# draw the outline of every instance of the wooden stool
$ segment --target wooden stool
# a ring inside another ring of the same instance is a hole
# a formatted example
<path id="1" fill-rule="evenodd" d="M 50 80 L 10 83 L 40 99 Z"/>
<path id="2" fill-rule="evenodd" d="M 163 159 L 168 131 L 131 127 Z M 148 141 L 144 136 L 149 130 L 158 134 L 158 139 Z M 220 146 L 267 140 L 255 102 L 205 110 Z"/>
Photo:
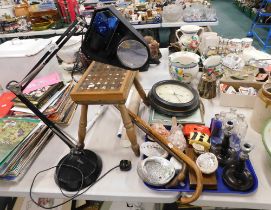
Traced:
<path id="1" fill-rule="evenodd" d="M 191 197 L 182 197 L 178 200 L 184 204 L 195 201 L 201 193 L 203 185 L 202 184 L 202 175 L 195 162 L 188 157 L 169 141 L 154 130 L 144 121 L 137 115 L 126 108 L 125 104 L 132 84 L 134 84 L 140 96 L 145 104 L 148 105 L 147 97 L 144 91 L 136 77 L 137 72 L 131 71 L 108 65 L 95 62 L 93 62 L 89 67 L 71 93 L 71 98 L 77 103 L 82 105 L 79 129 L 78 135 L 79 139 L 78 147 L 84 148 L 84 143 L 86 132 L 88 104 L 112 104 L 116 106 L 121 113 L 122 119 L 129 139 L 132 145 L 132 149 L 137 157 L 140 153 L 132 120 L 144 132 L 151 137 L 180 162 L 183 161 L 194 170 L 196 178 L 196 187 L 195 191 Z"/>
<path id="2" fill-rule="evenodd" d="M 110 104 L 114 105 L 119 109 L 127 135 L 132 145 L 132 149 L 136 156 L 140 156 L 139 147 L 137 140 L 135 130 L 127 109 L 125 105 L 129 92 L 133 84 L 134 84 L 140 96 L 145 104 L 148 105 L 147 97 L 143 89 L 136 76 L 137 71 L 131 71 L 127 70 L 117 67 L 109 65 L 96 62 L 92 62 L 92 63 L 86 71 L 80 80 L 71 93 L 71 97 L 74 102 L 81 105 L 81 112 L 79 128 L 78 135 L 79 140 L 78 147 L 84 148 L 84 142 L 86 134 L 87 119 L 88 105 L 93 104 Z"/>

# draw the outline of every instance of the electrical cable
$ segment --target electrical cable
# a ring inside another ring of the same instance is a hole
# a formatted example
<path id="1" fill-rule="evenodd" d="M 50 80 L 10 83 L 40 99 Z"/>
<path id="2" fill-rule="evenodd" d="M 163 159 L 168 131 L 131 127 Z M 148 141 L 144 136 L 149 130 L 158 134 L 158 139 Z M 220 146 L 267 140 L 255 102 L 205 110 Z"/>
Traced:
<path id="1" fill-rule="evenodd" d="M 74 82 L 78 83 L 78 82 L 74 77 L 74 73 L 76 72 L 83 73 L 83 72 L 85 69 L 81 63 L 81 67 L 80 65 L 81 61 L 80 63 L 80 55 L 81 47 L 80 47 L 79 51 L 76 54 L 76 59 L 71 72 L 71 77 Z M 82 32 L 81 39 L 81 46 L 82 44 L 83 40 L 83 36 L 84 36 Z M 80 34 L 84 29 L 84 28 L 79 32 Z M 84 21 L 86 21 L 85 18 Z"/>
<path id="2" fill-rule="evenodd" d="M 73 196 L 68 196 L 65 194 L 63 194 L 63 192 L 61 188 L 60 189 L 61 193 L 66 197 L 69 197 L 70 199 L 57 205 L 50 207 L 46 207 L 41 205 L 37 202 L 36 202 L 32 196 L 32 189 L 36 179 L 40 174 L 48 171 L 52 169 L 57 167 L 61 167 L 63 164 L 62 164 L 59 166 L 54 166 L 41 171 L 36 174 L 31 184 L 30 191 L 30 197 L 32 201 L 33 202 L 38 206 L 44 209 L 51 209 L 56 208 L 65 204 L 85 193 L 87 191 L 95 184 L 105 177 L 108 174 L 115 169 L 121 166 L 119 165 L 118 165 L 110 169 L 105 173 L 101 176 L 94 182 L 84 190 L 81 192 L 80 193 L 83 183 L 83 178 L 84 178 L 83 174 L 81 170 L 73 166 L 65 164 L 66 165 L 64 166 L 74 168 L 81 173 L 82 177 L 81 187 L 79 189 Z"/>

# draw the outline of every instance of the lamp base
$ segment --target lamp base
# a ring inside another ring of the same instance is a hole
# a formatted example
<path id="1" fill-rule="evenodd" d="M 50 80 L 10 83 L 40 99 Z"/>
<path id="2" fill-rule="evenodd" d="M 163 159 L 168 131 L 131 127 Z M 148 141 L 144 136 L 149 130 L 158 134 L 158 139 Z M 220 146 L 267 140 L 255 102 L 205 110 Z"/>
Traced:
<path id="1" fill-rule="evenodd" d="M 58 186 L 67 191 L 77 191 L 86 187 L 92 184 L 96 181 L 100 174 L 102 169 L 102 160 L 97 154 L 92 151 L 84 149 L 84 150 L 75 149 L 71 149 L 71 152 L 62 158 L 58 164 L 58 167 L 56 167 L 55 176 L 55 181 Z"/>

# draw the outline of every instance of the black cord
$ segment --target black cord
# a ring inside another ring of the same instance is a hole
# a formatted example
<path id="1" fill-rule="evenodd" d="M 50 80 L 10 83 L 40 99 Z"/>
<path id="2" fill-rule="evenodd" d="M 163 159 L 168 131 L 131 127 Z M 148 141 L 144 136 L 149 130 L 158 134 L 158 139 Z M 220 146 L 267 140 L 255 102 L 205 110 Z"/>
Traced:
<path id="1" fill-rule="evenodd" d="M 61 164 L 59 167 L 59 168 L 58 172 L 56 176 L 57 176 L 57 180 L 59 180 L 59 177 L 60 169 L 62 166 L 66 166 L 72 168 L 76 170 L 80 173 L 81 177 L 81 182 L 80 187 L 76 193 L 74 195 L 70 196 L 66 195 L 63 191 L 61 187 L 57 184 L 63 196 L 68 197 L 66 198 L 71 198 L 78 195 L 79 194 L 81 189 L 83 188 L 83 184 L 84 176 L 82 172 L 79 168 L 73 167 L 75 166 L 65 164 Z M 67 155 L 66 159 L 68 157 Z M 65 161 L 64 159 L 63 163 Z"/>
<path id="2" fill-rule="evenodd" d="M 108 174 L 115 169 L 121 166 L 119 165 L 118 165 L 114 167 L 109 170 L 104 174 L 101 176 L 94 182 L 84 190 L 80 193 L 83 183 L 83 174 L 81 170 L 80 169 L 73 166 L 64 164 L 64 165 L 68 167 L 75 168 L 81 173 L 82 177 L 82 183 L 80 189 L 72 196 L 68 196 L 64 194 L 63 193 L 62 189 L 60 188 L 61 193 L 66 197 L 69 197 L 70 199 L 57 205 L 50 207 L 45 207 L 36 202 L 32 196 L 32 189 L 35 181 L 38 175 L 42 173 L 46 172 L 52 169 L 57 167 L 61 167 L 61 165 L 59 166 L 57 165 L 41 171 L 36 174 L 31 184 L 30 191 L 30 197 L 32 201 L 33 202 L 38 206 L 44 209 L 51 209 L 56 208 L 65 204 L 69 202 L 75 198 L 78 197 L 83 194 L 87 191 L 95 184 L 105 177 Z"/>
<path id="3" fill-rule="evenodd" d="M 72 70 L 71 73 L 72 80 L 76 83 L 78 83 L 78 82 L 74 77 L 74 73 L 76 72 L 83 73 L 84 69 L 85 69 L 83 65 L 81 63 L 81 67 L 80 65 L 81 61 L 80 63 L 80 56 L 81 46 L 78 53 L 76 53 L 76 60 L 75 62 Z M 83 41 L 83 34 L 82 32 L 81 39 L 81 45 Z M 82 29 L 80 32 L 81 32 L 84 30 Z"/>

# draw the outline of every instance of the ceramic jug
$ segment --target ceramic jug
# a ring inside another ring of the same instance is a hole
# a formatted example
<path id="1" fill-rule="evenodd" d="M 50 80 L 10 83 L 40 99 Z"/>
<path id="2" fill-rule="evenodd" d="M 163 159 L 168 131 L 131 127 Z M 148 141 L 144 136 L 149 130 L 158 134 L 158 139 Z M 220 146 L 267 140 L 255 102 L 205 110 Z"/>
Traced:
<path id="1" fill-rule="evenodd" d="M 186 26 L 182 26 L 180 29 L 176 30 L 176 36 L 180 45 L 182 49 L 187 51 L 194 52 L 198 49 L 200 41 L 198 34 L 198 33 L 202 28 L 196 25 L 184 25 Z M 180 37 L 180 31 L 182 35 Z"/>

